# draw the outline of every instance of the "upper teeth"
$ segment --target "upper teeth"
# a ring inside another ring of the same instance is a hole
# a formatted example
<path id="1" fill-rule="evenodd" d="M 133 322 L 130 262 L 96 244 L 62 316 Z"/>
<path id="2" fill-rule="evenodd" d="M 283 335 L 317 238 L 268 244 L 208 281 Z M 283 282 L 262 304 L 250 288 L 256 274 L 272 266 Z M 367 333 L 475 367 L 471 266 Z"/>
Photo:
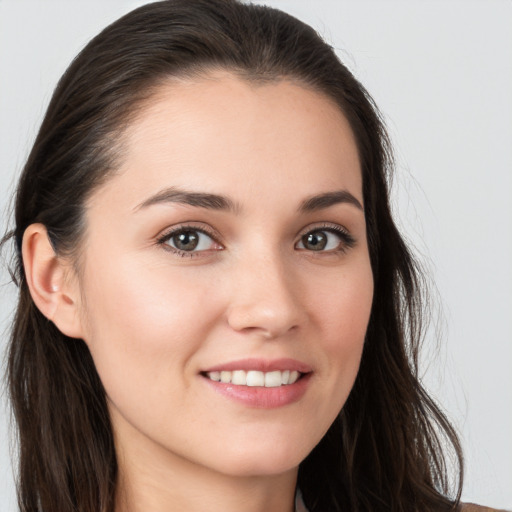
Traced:
<path id="1" fill-rule="evenodd" d="M 230 383 L 235 385 L 269 387 L 277 387 L 284 385 L 292 384 L 297 381 L 300 375 L 299 371 L 273 371 L 269 372 L 236 370 L 234 371 L 220 371 L 207 372 L 206 376 L 212 380 L 224 383 Z"/>

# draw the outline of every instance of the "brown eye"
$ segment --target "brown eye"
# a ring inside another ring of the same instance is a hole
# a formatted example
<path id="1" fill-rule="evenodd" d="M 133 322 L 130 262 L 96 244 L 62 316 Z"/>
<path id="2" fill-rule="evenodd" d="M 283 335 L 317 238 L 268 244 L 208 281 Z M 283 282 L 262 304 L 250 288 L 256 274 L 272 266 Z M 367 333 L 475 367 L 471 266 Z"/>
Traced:
<path id="1" fill-rule="evenodd" d="M 216 250 L 222 249 L 222 247 L 208 234 L 202 230 L 189 227 L 183 227 L 165 235 L 159 239 L 159 243 L 166 246 L 169 249 L 181 255 L 185 254 L 194 255 L 203 251 Z"/>
<path id="2" fill-rule="evenodd" d="M 324 250 L 327 245 L 328 239 L 325 232 L 319 231 L 315 231 L 305 235 L 301 238 L 302 244 L 305 249 L 315 251 L 319 251 Z"/>
<path id="3" fill-rule="evenodd" d="M 296 246 L 297 249 L 319 252 L 343 252 L 351 248 L 355 245 L 355 240 L 344 228 L 332 226 L 332 227 L 312 230 L 304 234 L 300 239 Z"/>
<path id="4" fill-rule="evenodd" d="M 198 247 L 199 241 L 199 234 L 194 231 L 183 231 L 174 235 L 171 239 L 175 248 L 184 251 L 192 251 Z"/>

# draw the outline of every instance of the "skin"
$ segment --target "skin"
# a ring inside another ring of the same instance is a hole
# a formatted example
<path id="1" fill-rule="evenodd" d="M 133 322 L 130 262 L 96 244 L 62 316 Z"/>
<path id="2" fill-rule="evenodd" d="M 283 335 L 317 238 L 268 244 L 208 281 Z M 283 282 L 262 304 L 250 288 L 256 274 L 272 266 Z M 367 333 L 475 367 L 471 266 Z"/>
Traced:
<path id="1" fill-rule="evenodd" d="M 219 71 L 195 81 L 170 82 L 159 90 L 123 135 L 125 154 L 119 172 L 95 193 L 86 206 L 87 233 L 82 254 L 80 277 L 55 264 L 37 267 L 37 257 L 51 259 L 51 251 L 44 251 L 44 227 L 31 226 L 25 235 L 24 252 L 27 262 L 35 261 L 31 289 L 37 289 L 37 275 L 51 305 L 45 313 L 64 331 L 86 340 L 107 393 L 119 458 L 118 512 L 219 511 L 292 511 L 298 465 L 321 439 L 344 404 L 357 374 L 372 302 L 373 284 L 366 237 L 364 211 L 353 202 L 340 202 L 314 211 L 298 212 L 300 204 L 314 195 L 343 190 L 363 204 L 360 164 L 352 131 L 338 107 L 320 94 L 289 80 L 256 85 Z M 312 368 L 306 391 L 298 401 L 276 408 L 249 407 L 215 392 L 200 372 L 212 366 L 247 358 L 265 359 L 294 358 Z M 167 201 L 146 204 L 151 197 L 171 187 L 226 196 L 235 206 L 232 212 Z M 213 236 L 201 235 L 201 250 L 178 256 L 161 237 L 170 230 L 184 225 L 205 230 Z M 316 230 L 328 237 L 328 249 L 317 251 L 305 246 L 303 236 Z M 340 226 L 354 241 L 326 231 Z"/>

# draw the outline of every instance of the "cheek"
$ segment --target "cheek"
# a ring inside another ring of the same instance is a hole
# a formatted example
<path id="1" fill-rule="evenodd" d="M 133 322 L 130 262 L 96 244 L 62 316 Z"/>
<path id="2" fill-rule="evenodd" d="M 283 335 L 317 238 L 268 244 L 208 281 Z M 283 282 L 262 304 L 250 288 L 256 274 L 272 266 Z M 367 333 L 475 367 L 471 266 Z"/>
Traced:
<path id="1" fill-rule="evenodd" d="M 190 273 L 172 271 L 168 268 L 157 268 L 150 263 L 141 266 L 140 261 L 118 258 L 115 264 L 98 266 L 94 273 L 90 272 L 85 282 L 87 329 L 86 341 L 94 359 L 97 369 L 108 392 L 126 381 L 152 387 L 157 391 L 166 389 L 159 380 L 186 370 L 189 359 L 198 349 L 210 325 L 217 316 L 214 302 L 204 300 L 208 293 L 201 284 L 201 279 L 190 280 Z M 199 309 L 201 313 L 201 322 L 197 322 Z"/>
<path id="2" fill-rule="evenodd" d="M 312 302 L 319 317 L 318 324 L 324 326 L 326 348 L 336 353 L 341 349 L 359 345 L 363 343 L 367 328 L 373 299 L 373 278 L 369 261 L 363 261 L 360 265 L 356 265 L 351 269 L 341 273 L 338 279 L 325 279 L 323 286 L 318 286 Z"/>
<path id="3" fill-rule="evenodd" d="M 322 344 L 323 352 L 329 371 L 330 381 L 333 387 L 332 392 L 339 402 L 341 408 L 349 393 L 355 380 L 358 371 L 371 310 L 373 297 L 373 278 L 369 261 L 367 264 L 359 266 L 356 271 L 345 274 L 340 280 L 325 286 L 325 292 L 317 296 L 315 308 L 319 317 L 316 323 L 323 329 L 322 335 L 319 339 Z"/>

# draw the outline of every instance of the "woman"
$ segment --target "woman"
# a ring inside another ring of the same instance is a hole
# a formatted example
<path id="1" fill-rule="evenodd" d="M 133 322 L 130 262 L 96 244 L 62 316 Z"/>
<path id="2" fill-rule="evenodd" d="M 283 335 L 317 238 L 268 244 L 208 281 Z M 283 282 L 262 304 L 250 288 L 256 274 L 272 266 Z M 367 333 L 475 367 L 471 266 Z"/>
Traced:
<path id="1" fill-rule="evenodd" d="M 20 435 L 19 497 L 21 510 L 63 511 L 212 510 L 292 510 L 298 489 L 308 510 L 457 510 L 461 484 L 450 494 L 443 447 L 447 440 L 460 463 L 460 448 L 453 430 L 417 381 L 416 357 L 421 329 L 420 281 L 415 265 L 392 220 L 386 195 L 391 156 L 385 130 L 369 95 L 310 28 L 279 11 L 227 1 L 182 1 L 154 3 L 136 10 L 104 30 L 79 55 L 59 83 L 22 176 L 16 199 L 17 276 L 20 298 L 9 352 L 9 386 Z"/>

